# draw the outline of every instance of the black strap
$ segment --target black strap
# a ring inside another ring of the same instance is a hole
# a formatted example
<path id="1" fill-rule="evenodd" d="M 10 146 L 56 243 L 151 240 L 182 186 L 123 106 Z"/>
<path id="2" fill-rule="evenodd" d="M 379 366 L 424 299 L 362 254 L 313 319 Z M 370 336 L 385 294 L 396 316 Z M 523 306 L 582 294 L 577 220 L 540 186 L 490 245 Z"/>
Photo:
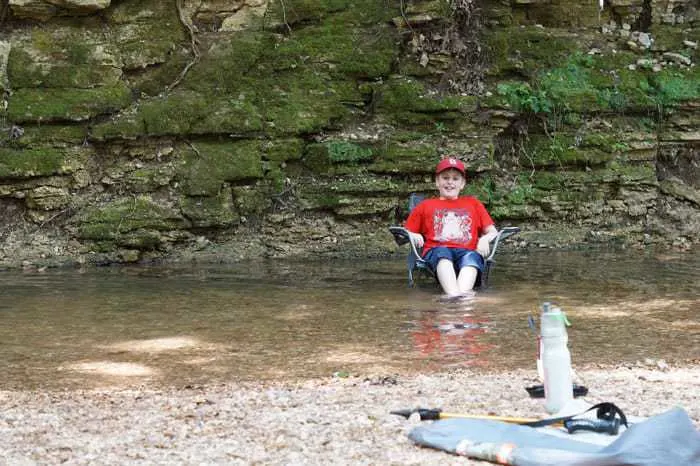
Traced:
<path id="1" fill-rule="evenodd" d="M 628 425 L 626 417 L 622 410 L 613 403 L 604 402 L 595 405 L 580 413 L 568 416 L 545 419 L 521 424 L 523 425 L 533 427 L 541 427 L 563 422 L 576 417 L 593 410 L 596 410 L 596 418 L 611 421 L 618 416 L 622 425 L 628 427 Z"/>

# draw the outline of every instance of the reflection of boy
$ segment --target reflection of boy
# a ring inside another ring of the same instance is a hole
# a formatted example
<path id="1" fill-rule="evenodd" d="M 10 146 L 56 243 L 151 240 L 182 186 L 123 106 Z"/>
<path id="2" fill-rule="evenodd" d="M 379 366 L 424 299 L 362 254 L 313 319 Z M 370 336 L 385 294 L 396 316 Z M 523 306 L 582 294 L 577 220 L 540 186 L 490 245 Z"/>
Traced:
<path id="1" fill-rule="evenodd" d="M 436 324 L 435 316 L 430 316 L 417 322 L 418 326 L 412 333 L 414 343 L 417 349 L 424 355 L 441 355 L 446 357 L 459 356 L 462 364 L 477 365 L 487 364 L 483 354 L 494 346 L 483 342 L 480 336 L 487 332 L 486 321 L 468 317 L 464 317 L 460 323 L 443 322 Z"/>
<path id="2" fill-rule="evenodd" d="M 483 204 L 476 198 L 469 196 L 460 197 L 460 193 L 466 183 L 464 163 L 454 158 L 448 158 L 439 162 L 436 168 L 436 186 L 439 192 L 439 198 L 427 199 L 418 204 L 413 210 L 406 221 L 405 226 L 411 233 L 411 239 L 418 248 L 424 247 L 423 257 L 435 272 L 444 291 L 449 298 L 466 294 L 472 290 L 478 275 L 484 268 L 484 257 L 488 256 L 490 249 L 489 243 L 497 237 L 497 231 L 491 218 Z"/>

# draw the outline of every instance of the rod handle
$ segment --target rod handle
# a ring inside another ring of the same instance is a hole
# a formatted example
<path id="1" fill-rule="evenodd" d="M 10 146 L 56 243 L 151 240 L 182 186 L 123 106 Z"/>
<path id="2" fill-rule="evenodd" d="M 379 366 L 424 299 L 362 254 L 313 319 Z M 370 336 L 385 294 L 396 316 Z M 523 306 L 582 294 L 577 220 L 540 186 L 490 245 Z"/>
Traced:
<path id="1" fill-rule="evenodd" d="M 620 420 L 616 418 L 611 420 L 601 419 L 571 419 L 564 421 L 564 426 L 570 434 L 579 431 L 588 431 L 602 433 L 606 433 L 610 435 L 618 435 L 620 424 Z"/>

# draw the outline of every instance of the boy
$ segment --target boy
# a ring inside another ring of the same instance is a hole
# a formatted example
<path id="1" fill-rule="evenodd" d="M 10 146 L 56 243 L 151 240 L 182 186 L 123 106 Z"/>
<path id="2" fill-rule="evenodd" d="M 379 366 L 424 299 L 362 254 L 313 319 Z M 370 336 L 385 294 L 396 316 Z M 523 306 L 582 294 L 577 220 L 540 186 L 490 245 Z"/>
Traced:
<path id="1" fill-rule="evenodd" d="M 437 165 L 435 173 L 436 186 L 439 192 L 439 198 L 426 199 L 417 205 L 406 220 L 405 227 L 410 233 L 411 239 L 418 248 L 424 247 L 423 256 L 437 276 L 443 290 L 449 299 L 471 293 L 478 275 L 484 268 L 484 257 L 488 256 L 490 248 L 489 244 L 498 234 L 494 223 L 483 204 L 477 199 L 471 196 L 460 197 L 460 193 L 466 183 L 465 167 L 463 162 L 455 158 L 447 158 L 440 161 Z"/>

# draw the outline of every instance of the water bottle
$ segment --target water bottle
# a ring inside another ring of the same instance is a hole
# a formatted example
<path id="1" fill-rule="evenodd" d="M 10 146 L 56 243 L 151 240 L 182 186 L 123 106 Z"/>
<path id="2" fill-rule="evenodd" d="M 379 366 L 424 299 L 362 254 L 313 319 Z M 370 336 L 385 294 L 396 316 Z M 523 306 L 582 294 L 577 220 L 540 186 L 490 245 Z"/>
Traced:
<path id="1" fill-rule="evenodd" d="M 545 409 L 550 413 L 556 413 L 573 400 L 573 387 L 571 365 L 571 356 L 567 346 L 568 340 L 566 325 L 566 317 L 560 308 L 545 302 L 542 308 L 540 331 L 541 335 L 541 352 L 545 397 Z"/>

